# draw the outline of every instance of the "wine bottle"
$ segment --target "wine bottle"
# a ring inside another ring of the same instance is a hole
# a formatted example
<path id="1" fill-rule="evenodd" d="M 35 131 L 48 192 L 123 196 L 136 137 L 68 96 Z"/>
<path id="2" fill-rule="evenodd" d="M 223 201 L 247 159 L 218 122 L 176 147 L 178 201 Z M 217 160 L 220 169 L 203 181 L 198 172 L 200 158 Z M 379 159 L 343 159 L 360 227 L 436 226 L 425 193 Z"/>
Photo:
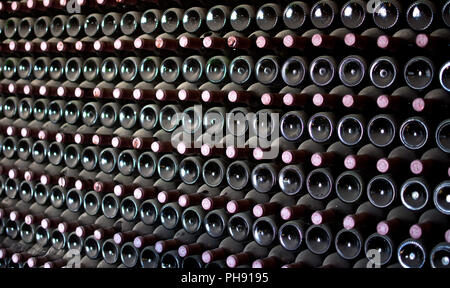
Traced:
<path id="1" fill-rule="evenodd" d="M 408 8 L 406 12 L 406 19 L 409 26 L 413 29 L 417 31 L 421 31 L 425 30 L 431 26 L 434 19 L 434 15 L 437 13 L 437 9 L 435 5 L 430 1 L 416 1 L 411 4 Z"/>
<path id="2" fill-rule="evenodd" d="M 183 10 L 178 8 L 170 8 L 166 10 L 162 13 L 162 14 L 160 22 L 161 28 L 167 33 L 173 33 L 177 32 L 182 29 Z"/>
<path id="3" fill-rule="evenodd" d="M 251 179 L 253 187 L 260 193 L 267 193 L 272 190 L 275 185 L 276 185 L 277 177 L 280 168 L 276 165 L 267 164 L 259 164 L 252 169 L 251 175 Z"/>
<path id="4" fill-rule="evenodd" d="M 345 157 L 344 164 L 345 167 L 350 170 L 357 169 L 363 169 L 370 168 L 374 167 L 378 160 L 379 159 L 383 158 L 384 154 L 383 150 L 374 146 L 373 144 L 367 144 L 360 149 L 356 155 L 349 155 Z"/>
<path id="5" fill-rule="evenodd" d="M 226 207 L 227 211 L 231 214 L 242 212 L 249 210 L 256 205 L 264 203 L 268 201 L 270 197 L 256 190 L 252 190 L 247 193 L 243 199 L 239 200 L 232 200 L 227 203 Z"/>
<path id="6" fill-rule="evenodd" d="M 409 209 L 414 211 L 418 211 L 424 208 L 428 203 L 430 196 L 430 187 L 428 182 L 424 178 L 420 177 L 415 177 L 409 179 L 405 181 L 401 187 L 400 192 L 400 197 L 403 205 Z"/>
<path id="7" fill-rule="evenodd" d="M 422 268 L 425 263 L 425 260 L 427 256 L 427 253 L 425 249 L 424 243 L 420 240 L 410 238 L 403 241 L 399 246 L 397 250 L 397 254 L 398 260 L 402 267 L 407 268 Z"/>
<path id="8" fill-rule="evenodd" d="M 306 268 L 304 267 L 311 268 L 318 267 L 322 264 L 322 260 L 323 260 L 321 256 L 315 254 L 308 250 L 304 250 L 298 254 L 294 262 L 294 263 L 287 264 L 282 266 L 281 268 Z"/>
<path id="9" fill-rule="evenodd" d="M 128 35 L 132 35 L 135 33 L 139 32 L 140 30 L 139 24 L 141 19 L 141 12 L 137 11 L 130 11 L 123 14 L 121 19 L 120 22 L 120 29 L 123 34 Z"/>
<path id="10" fill-rule="evenodd" d="M 235 254 L 243 250 L 244 247 L 243 244 L 234 240 L 230 237 L 228 237 L 223 240 L 222 240 L 217 248 L 210 250 L 208 250 L 202 253 L 202 261 L 205 263 L 210 263 L 213 261 L 219 260 L 220 259 L 224 259 L 229 255 Z"/>
<path id="11" fill-rule="evenodd" d="M 359 229 L 345 229 L 340 230 L 336 235 L 335 242 L 335 247 L 338 255 L 344 259 L 349 260 L 358 259 L 358 256 L 362 253 L 363 249 L 364 240 L 366 236 L 367 232 L 363 230 Z"/>
<path id="12" fill-rule="evenodd" d="M 395 246 L 397 239 L 393 239 L 393 238 L 387 235 L 382 235 L 375 233 L 369 236 L 365 241 L 364 246 L 364 251 L 366 255 L 373 257 L 370 253 L 371 250 L 380 251 L 379 257 L 379 261 L 378 265 L 385 267 L 388 264 L 393 260 L 394 253 L 396 246 Z M 366 260 L 375 260 L 372 258 L 366 257 L 365 261 Z M 368 267 L 366 262 L 363 268 Z"/>
<path id="13" fill-rule="evenodd" d="M 310 18 L 311 22 L 316 28 L 321 29 L 329 28 L 332 24 L 336 14 L 340 13 L 339 12 L 338 8 L 335 2 L 323 1 L 319 1 L 311 7 Z"/>
<path id="14" fill-rule="evenodd" d="M 246 245 L 242 251 L 242 252 L 228 256 L 226 259 L 226 263 L 229 268 L 233 268 L 237 267 L 241 265 L 248 264 L 254 260 L 254 259 L 258 259 L 266 257 L 269 253 L 269 248 L 261 246 L 257 243 L 257 242 L 253 241 Z"/>
<path id="15" fill-rule="evenodd" d="M 448 68 L 450 65 L 449 61 L 448 63 L 447 61 L 442 67 L 440 70 L 439 75 L 440 84 L 447 92 L 450 91 L 450 85 L 448 79 Z"/>
<path id="16" fill-rule="evenodd" d="M 314 153 L 312 152 L 324 152 L 324 148 L 323 146 L 311 140 L 306 140 L 299 146 L 297 150 L 287 150 L 283 152 L 282 157 L 283 162 L 287 164 L 299 164 L 310 158 Z"/>
<path id="17" fill-rule="evenodd" d="M 336 193 L 339 199 L 347 203 L 356 203 L 360 200 L 363 195 L 363 191 L 366 184 L 362 171 L 348 170 L 343 172 L 336 178 L 335 185 Z M 371 175 L 370 169 L 367 175 Z"/>
<path id="18" fill-rule="evenodd" d="M 403 10 L 401 5 L 398 1 L 394 0 L 382 0 L 376 7 L 376 11 L 372 14 L 374 23 L 381 29 L 387 30 L 391 29 L 397 25 L 399 21 L 400 15 L 402 14 Z"/>
<path id="19" fill-rule="evenodd" d="M 436 174 L 442 173 L 440 169 L 437 169 L 435 165 L 446 165 L 449 163 L 449 159 L 447 155 L 437 148 L 432 148 L 424 153 L 420 159 L 421 160 L 415 160 L 411 162 L 410 167 L 411 172 L 416 175 L 430 175 L 433 173 L 438 173 Z"/>
<path id="20" fill-rule="evenodd" d="M 159 254 L 172 250 L 178 250 L 178 249 L 181 245 L 185 245 L 193 243 L 197 240 L 197 235 L 188 233 L 183 229 L 177 231 L 174 235 L 172 239 L 168 240 L 160 240 L 155 243 L 155 249 Z"/>
<path id="21" fill-rule="evenodd" d="M 435 209 L 431 209 L 424 212 L 420 217 L 417 223 L 411 226 L 409 230 L 410 236 L 414 239 L 420 239 L 429 241 L 436 235 L 441 235 L 441 233 L 445 232 L 445 226 L 447 225 L 448 221 L 445 215 L 444 215 Z"/>
<path id="22" fill-rule="evenodd" d="M 332 171 L 328 168 L 318 168 L 313 170 L 307 175 L 306 182 L 306 187 L 309 194 L 315 199 L 322 200 L 326 198 L 331 194 L 334 185 L 334 177 Z"/>
<path id="23" fill-rule="evenodd" d="M 369 69 L 370 77 L 371 82 L 372 81 L 373 85 L 377 87 L 383 89 L 391 87 L 395 82 L 397 77 L 398 67 L 397 61 L 391 57 L 383 56 L 374 60 L 371 64 Z"/>
<path id="24" fill-rule="evenodd" d="M 203 208 L 207 211 L 211 211 L 211 210 L 220 208 L 225 207 L 228 202 L 232 200 L 242 199 L 244 195 L 241 191 L 239 191 L 235 190 L 230 187 L 228 187 L 221 191 L 221 192 L 219 196 L 209 197 L 203 198 L 201 204 Z"/>
<path id="25" fill-rule="evenodd" d="M 285 26 L 289 29 L 294 30 L 300 28 L 304 26 L 310 13 L 310 8 L 309 4 L 302 1 L 295 1 L 288 4 L 285 8 L 283 14 L 283 21 Z"/>
<path id="26" fill-rule="evenodd" d="M 384 218 L 385 214 L 383 210 L 374 206 L 368 201 L 360 205 L 354 214 L 348 215 L 344 218 L 343 223 L 344 228 L 348 230 L 354 229 L 358 229 L 365 226 L 369 227 L 373 224 L 377 223 Z"/>
<path id="27" fill-rule="evenodd" d="M 336 165 L 341 165 L 338 163 L 343 163 L 347 155 L 352 155 L 352 149 L 345 145 L 340 142 L 336 142 L 329 146 L 326 152 L 314 153 L 311 157 L 311 164 L 315 167 L 328 167 Z"/>
<path id="28" fill-rule="evenodd" d="M 423 98 L 419 97 L 415 98 L 412 102 L 412 107 L 416 112 L 437 113 L 444 110 L 449 104 L 446 97 L 443 96 L 448 94 L 442 89 L 435 89 L 427 93 Z"/>
<path id="29" fill-rule="evenodd" d="M 450 210 L 448 206 L 448 201 L 447 203 L 445 199 L 448 197 L 448 193 L 449 181 L 446 181 L 442 182 L 438 185 L 436 187 L 433 194 L 433 198 L 434 204 L 439 211 L 444 214 L 448 215 Z"/>
<path id="30" fill-rule="evenodd" d="M 354 146 L 358 144 L 362 140 L 364 133 L 364 128 L 366 125 L 366 119 L 360 114 L 349 114 L 340 119 L 337 125 L 337 132 L 339 140 L 344 144 L 348 146 Z"/>
<path id="31" fill-rule="evenodd" d="M 438 29 L 429 34 L 422 33 L 417 35 L 416 40 L 416 44 L 419 48 L 423 48 L 428 50 L 433 49 L 442 48 L 446 46 L 447 46 L 447 39 L 449 35 L 449 33 L 448 29 L 444 28 L 440 29 Z"/>
<path id="32" fill-rule="evenodd" d="M 388 50 L 392 52 L 396 52 L 402 49 L 408 48 L 409 49 L 414 48 L 415 41 L 417 34 L 410 29 L 402 29 L 398 31 L 392 36 L 382 35 L 378 37 L 377 42 L 378 47 L 382 49 Z"/>
<path id="33" fill-rule="evenodd" d="M 386 219 L 378 223 L 376 230 L 379 235 L 386 236 L 395 237 L 399 236 L 402 237 L 409 232 L 408 230 L 411 225 L 417 221 L 417 215 L 412 211 L 403 206 L 398 206 L 390 211 L 386 217 Z"/>
<path id="34" fill-rule="evenodd" d="M 161 206 L 160 218 L 161 224 L 168 229 L 174 229 L 180 225 L 181 221 L 182 209 L 178 204 L 177 202 L 166 203 L 162 208 Z"/>
<path id="35" fill-rule="evenodd" d="M 282 78 L 287 85 L 291 86 L 295 86 L 301 84 L 304 80 L 307 73 L 308 63 L 306 59 L 298 56 L 294 56 L 287 59 L 283 64 L 281 68 L 281 74 Z"/>
<path id="36" fill-rule="evenodd" d="M 376 45 L 378 37 L 382 35 L 383 33 L 380 29 L 376 28 L 370 28 L 359 34 L 353 33 L 349 33 L 345 36 L 344 41 L 347 46 L 358 49 L 359 50 L 370 49 L 375 45 Z M 348 1 L 351 2 L 359 2 L 359 0 L 355 0 L 357 1 Z M 356 13 L 358 13 L 358 10 L 355 10 L 355 14 Z M 363 10 L 361 14 L 365 12 Z M 352 13 L 354 10 L 351 10 Z"/>
<path id="37" fill-rule="evenodd" d="M 277 232 L 281 224 L 278 215 L 272 215 L 268 216 L 264 216 L 257 219 L 253 224 L 252 231 L 253 237 L 258 244 L 262 246 L 271 246 L 275 241 L 277 237 Z"/>
<path id="38" fill-rule="evenodd" d="M 318 86 L 323 87 L 332 84 L 335 79 L 336 74 L 338 69 L 336 61 L 333 56 L 320 56 L 311 61 L 309 69 L 309 75 L 312 81 Z"/>
<path id="39" fill-rule="evenodd" d="M 310 214 L 314 211 L 323 209 L 324 207 L 322 202 L 313 198 L 308 194 L 306 194 L 300 198 L 294 206 L 287 206 L 283 207 L 280 211 L 280 215 L 282 219 L 287 221 L 290 220 L 299 219 L 306 216 Z"/>
<path id="40" fill-rule="evenodd" d="M 229 28 L 228 27 L 230 24 L 229 19 L 231 14 L 231 10 L 230 7 L 222 5 L 217 5 L 212 7 L 207 11 L 205 24 L 206 24 L 208 28 L 212 31 L 226 31 L 225 28 Z"/>
<path id="41" fill-rule="evenodd" d="M 287 222 L 280 226 L 278 233 L 278 238 L 280 243 L 286 250 L 293 251 L 297 251 L 301 248 L 304 241 L 306 229 L 308 224 L 303 220 L 291 220 Z"/>
<path id="42" fill-rule="evenodd" d="M 379 114 L 371 119 L 367 125 L 367 129 L 368 137 L 371 143 L 376 146 L 381 148 L 389 146 L 393 142 L 399 126 L 397 121 L 394 115 L 384 114 Z"/>
<path id="43" fill-rule="evenodd" d="M 311 222 L 316 225 L 326 224 L 335 222 L 340 220 L 337 219 L 342 219 L 349 213 L 351 213 L 353 206 L 344 202 L 338 198 L 335 198 L 328 203 L 324 210 L 318 210 L 314 212 L 311 216 Z"/>
<path id="44" fill-rule="evenodd" d="M 253 165 L 246 161 L 239 161 L 239 160 L 234 162 L 229 165 L 226 171 L 226 178 L 229 185 L 232 189 L 241 190 L 245 188 L 249 184 L 251 176 L 251 172 Z"/>
<path id="45" fill-rule="evenodd" d="M 234 31 L 235 30 L 241 32 L 247 31 L 254 27 L 255 22 L 256 10 L 254 7 L 249 5 L 244 4 L 234 7 L 230 15 L 230 24 Z"/>
<path id="46" fill-rule="evenodd" d="M 290 251 L 285 250 L 281 245 L 277 245 L 271 249 L 267 257 L 260 259 L 255 260 L 252 264 L 252 268 L 274 268 L 283 266 L 285 264 L 291 263 L 295 258 L 296 257 L 294 253 Z"/>
<path id="47" fill-rule="evenodd" d="M 391 151 L 387 158 L 382 158 L 378 160 L 376 165 L 377 169 L 380 173 L 395 173 L 401 171 L 405 168 L 407 168 L 410 163 L 415 159 L 415 153 L 403 146 L 399 146 Z"/>
<path id="48" fill-rule="evenodd" d="M 309 226 L 305 234 L 305 239 L 306 245 L 310 251 L 315 254 L 320 255 L 325 255 L 328 251 L 332 251 L 333 243 L 333 239 L 338 231 L 337 225 L 330 224 L 324 223 L 326 224 L 313 225 Z"/>
<path id="49" fill-rule="evenodd" d="M 448 243 L 443 242 L 438 244 L 431 250 L 430 255 L 430 259 L 431 267 L 434 268 L 443 268 L 448 267 L 448 264 L 446 260 L 446 257 L 448 257 L 448 252 L 449 246 L 448 248 Z"/>
<path id="50" fill-rule="evenodd" d="M 202 230 L 202 219 L 204 219 L 206 215 L 205 211 L 202 209 L 201 205 L 197 205 L 193 206 L 193 205 L 184 210 L 181 216 L 181 221 L 183 228 L 186 232 L 194 234 L 196 233 L 200 233 Z M 182 205 L 179 206 L 183 207 Z"/>
<path id="51" fill-rule="evenodd" d="M 393 204 L 397 198 L 398 192 L 398 188 L 395 180 L 392 175 L 386 174 L 376 176 L 369 181 L 367 185 L 367 195 L 369 200 L 375 207 L 382 208 L 386 208 Z"/>
<path id="52" fill-rule="evenodd" d="M 412 88 L 418 90 L 422 90 L 427 88 L 432 83 L 434 76 L 434 64 L 428 57 L 418 56 L 411 59 L 405 64 L 404 73 L 404 77 L 408 85 Z"/>
<path id="53" fill-rule="evenodd" d="M 402 105 L 407 105 L 412 102 L 417 95 L 417 93 L 409 87 L 404 86 L 397 89 L 389 95 L 383 94 L 377 97 L 377 106 L 381 109 L 387 109 L 391 110 L 398 111 L 404 106 Z M 414 101 L 413 103 L 413 109 L 414 107 Z"/>
<path id="54" fill-rule="evenodd" d="M 412 117 L 405 120 L 402 124 L 399 131 L 400 137 L 401 142 L 408 148 L 412 150 L 416 150 L 422 148 L 427 143 L 429 135 L 428 126 L 426 120 L 421 117 Z"/>
<path id="55" fill-rule="evenodd" d="M 332 137 L 335 124 L 335 117 L 332 113 L 326 112 L 319 112 L 310 117 L 308 124 L 308 131 L 311 138 L 314 142 L 320 143 L 324 143 L 329 141 Z"/>
<path id="56" fill-rule="evenodd" d="M 147 225 L 152 225 L 158 222 L 159 221 L 159 217 L 161 205 L 156 199 L 147 199 L 149 200 L 142 199 L 144 200 L 141 204 L 139 211 L 140 218 L 143 223 Z"/>
<path id="57" fill-rule="evenodd" d="M 339 65 L 339 75 L 341 82 L 345 85 L 349 87 L 354 87 L 359 85 L 363 82 L 366 75 L 367 68 L 367 64 L 366 60 L 362 57 L 357 55 L 348 56 L 341 61 Z"/>
<path id="58" fill-rule="evenodd" d="M 311 29 L 309 30 L 308 30 L 304 33 L 300 35 L 290 34 L 284 36 L 283 41 L 283 45 L 287 48 L 298 49 L 304 51 L 311 49 L 313 47 L 312 43 L 312 39 L 315 35 L 319 35 L 320 36 L 316 36 L 316 38 L 321 36 L 319 30 L 315 29 Z"/>
<path id="59" fill-rule="evenodd" d="M 243 241 L 251 237 L 252 233 L 252 228 L 254 216 L 250 211 L 245 211 L 247 212 L 242 212 L 232 215 L 229 219 L 227 224 L 228 228 L 228 232 L 233 239 L 237 241 Z"/>

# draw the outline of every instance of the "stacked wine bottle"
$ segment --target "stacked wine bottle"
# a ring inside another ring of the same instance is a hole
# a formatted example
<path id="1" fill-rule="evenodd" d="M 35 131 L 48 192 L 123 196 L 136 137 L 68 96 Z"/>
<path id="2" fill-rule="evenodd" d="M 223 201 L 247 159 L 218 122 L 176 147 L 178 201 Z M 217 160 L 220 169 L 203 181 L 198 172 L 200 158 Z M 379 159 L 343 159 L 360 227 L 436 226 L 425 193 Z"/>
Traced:
<path id="1" fill-rule="evenodd" d="M 0 2 L 0 267 L 17 268 L 101 267 L 190 268 L 279 268 L 450 267 L 450 1 L 350 0 L 319 1 L 155 0 L 24 0 Z"/>

